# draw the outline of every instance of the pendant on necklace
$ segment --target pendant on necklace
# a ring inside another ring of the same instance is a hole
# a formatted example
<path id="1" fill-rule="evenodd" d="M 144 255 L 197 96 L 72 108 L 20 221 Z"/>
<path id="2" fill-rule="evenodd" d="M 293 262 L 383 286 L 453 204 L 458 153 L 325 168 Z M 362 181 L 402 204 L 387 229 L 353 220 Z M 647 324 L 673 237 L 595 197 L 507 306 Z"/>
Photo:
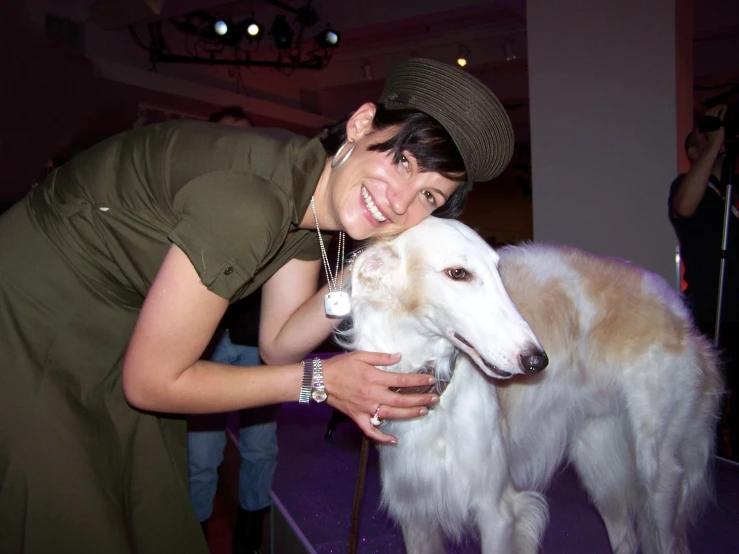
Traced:
<path id="1" fill-rule="evenodd" d="M 336 318 L 346 317 L 350 312 L 351 308 L 349 294 L 344 291 L 333 291 L 328 293 L 324 297 L 324 303 L 326 316 Z"/>

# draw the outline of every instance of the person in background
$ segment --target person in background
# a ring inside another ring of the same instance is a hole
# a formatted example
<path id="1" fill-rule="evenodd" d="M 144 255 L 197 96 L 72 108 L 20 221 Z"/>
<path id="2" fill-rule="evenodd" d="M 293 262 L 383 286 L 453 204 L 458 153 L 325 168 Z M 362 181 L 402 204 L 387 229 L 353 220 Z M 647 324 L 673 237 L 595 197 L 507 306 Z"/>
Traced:
<path id="1" fill-rule="evenodd" d="M 276 429 L 277 405 L 238 411 L 239 423 L 238 449 L 241 459 L 238 489 L 239 510 L 233 536 L 233 554 L 261 554 L 264 520 L 270 506 L 270 492 L 277 461 L 278 447 Z M 226 428 L 228 413 L 188 416 L 188 468 L 190 497 L 206 538 L 218 482 L 218 468 L 222 462 L 227 440 Z M 261 362 L 258 346 L 258 332 L 260 315 L 261 293 L 261 288 L 251 295 L 229 306 L 206 353 L 209 360 L 218 363 L 239 366 L 258 366 Z M 251 121 L 242 109 L 237 106 L 223 109 L 210 115 L 209 121 L 238 127 L 252 127 Z"/>
<path id="2" fill-rule="evenodd" d="M 725 207 L 725 190 L 721 183 L 723 161 L 725 157 L 725 130 L 723 126 L 714 131 L 702 132 L 696 127 L 686 138 L 685 149 L 691 163 L 690 170 L 676 178 L 671 185 L 668 202 L 669 219 L 678 238 L 686 285 L 684 295 L 698 327 L 703 334 L 714 340 L 715 334 Z M 739 460 L 739 408 L 736 396 L 739 360 L 739 208 L 735 199 L 739 191 L 734 190 L 730 217 L 720 326 L 719 345 L 722 350 L 728 393 L 725 403 L 723 422 L 728 433 L 728 448 L 724 438 L 723 425 L 719 425 L 718 450 L 720 455 Z M 718 105 L 707 110 L 705 115 L 723 120 L 726 113 L 726 105 Z"/>
<path id="3" fill-rule="evenodd" d="M 253 123 L 241 107 L 237 106 L 231 106 L 215 112 L 210 115 L 208 121 L 224 124 L 236 127 L 252 127 Z"/>

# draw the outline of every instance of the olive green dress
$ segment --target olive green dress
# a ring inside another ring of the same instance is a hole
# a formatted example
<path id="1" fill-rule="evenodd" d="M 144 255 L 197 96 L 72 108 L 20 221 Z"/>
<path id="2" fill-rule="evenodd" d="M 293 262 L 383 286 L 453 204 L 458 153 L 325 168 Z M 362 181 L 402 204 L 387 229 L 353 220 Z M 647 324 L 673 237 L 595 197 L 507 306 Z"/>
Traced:
<path id="1" fill-rule="evenodd" d="M 187 254 L 207 288 L 231 301 L 247 296 L 291 258 L 319 259 L 316 232 L 297 230 L 327 158 L 320 142 L 273 130 L 254 130 L 190 121 L 179 121 L 140 128 L 108 139 L 63 166 L 0 218 L 0 554 L 123 554 L 204 553 L 208 550 L 188 497 L 185 428 L 183 418 L 141 412 L 128 406 L 121 389 L 121 362 L 140 307 L 161 262 L 173 242 Z"/>

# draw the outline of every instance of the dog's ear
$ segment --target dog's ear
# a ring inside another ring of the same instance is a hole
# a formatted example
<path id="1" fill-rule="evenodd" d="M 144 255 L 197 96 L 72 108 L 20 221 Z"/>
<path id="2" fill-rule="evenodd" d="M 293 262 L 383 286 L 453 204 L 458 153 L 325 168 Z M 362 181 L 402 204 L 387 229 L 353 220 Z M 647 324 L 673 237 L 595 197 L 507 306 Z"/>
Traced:
<path id="1" fill-rule="evenodd" d="M 355 294 L 365 292 L 375 292 L 388 287 L 393 283 L 398 283 L 394 275 L 401 264 L 401 259 L 392 243 L 388 242 L 378 242 L 363 251 L 355 261 L 352 270 L 352 289 Z"/>

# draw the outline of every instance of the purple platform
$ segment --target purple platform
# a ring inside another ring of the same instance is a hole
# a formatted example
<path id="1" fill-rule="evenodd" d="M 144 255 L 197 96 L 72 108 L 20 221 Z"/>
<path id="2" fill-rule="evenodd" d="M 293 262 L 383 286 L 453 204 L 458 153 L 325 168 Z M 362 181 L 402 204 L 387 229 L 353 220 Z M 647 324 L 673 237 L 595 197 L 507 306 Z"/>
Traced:
<path id="1" fill-rule="evenodd" d="M 283 508 L 317 554 L 347 553 L 351 510 L 362 436 L 352 422 L 340 424 L 329 441 L 323 437 L 331 416 L 331 407 L 315 405 L 308 407 L 289 404 L 281 408 L 278 424 L 280 454 L 273 489 Z M 554 481 L 548 493 L 550 508 L 550 522 L 544 539 L 543 552 L 547 554 L 604 554 L 610 552 L 605 530 L 601 520 L 581 489 L 573 472 L 566 468 Z M 691 550 L 693 554 L 739 554 L 739 464 L 717 457 L 715 475 L 718 500 L 705 511 L 691 536 Z M 401 533 L 379 509 L 379 480 L 376 450 L 371 448 L 361 519 L 359 554 L 404 554 Z M 479 547 L 473 540 L 459 545 L 451 545 L 448 551 L 457 554 L 479 554 Z"/>

